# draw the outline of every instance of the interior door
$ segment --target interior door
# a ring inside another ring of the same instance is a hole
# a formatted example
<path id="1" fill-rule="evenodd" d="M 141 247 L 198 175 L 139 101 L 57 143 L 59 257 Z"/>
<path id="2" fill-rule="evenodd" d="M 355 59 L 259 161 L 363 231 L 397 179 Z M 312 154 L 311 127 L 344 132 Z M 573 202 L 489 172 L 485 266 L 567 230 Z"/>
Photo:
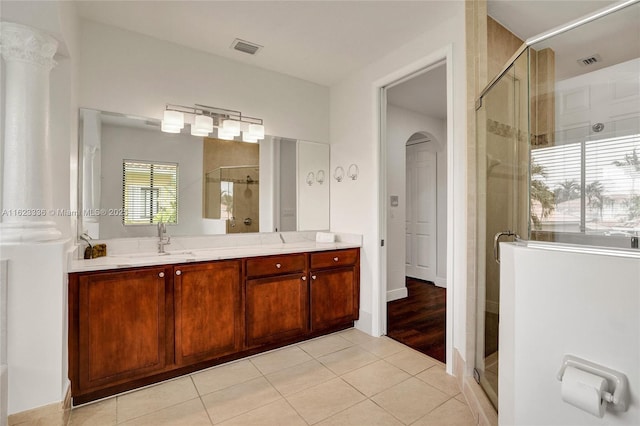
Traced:
<path id="1" fill-rule="evenodd" d="M 406 182 L 407 200 L 406 245 L 406 276 L 434 282 L 436 275 L 437 255 L 436 238 L 436 153 L 430 150 L 428 142 L 407 146 L 406 152 L 407 176 Z"/>

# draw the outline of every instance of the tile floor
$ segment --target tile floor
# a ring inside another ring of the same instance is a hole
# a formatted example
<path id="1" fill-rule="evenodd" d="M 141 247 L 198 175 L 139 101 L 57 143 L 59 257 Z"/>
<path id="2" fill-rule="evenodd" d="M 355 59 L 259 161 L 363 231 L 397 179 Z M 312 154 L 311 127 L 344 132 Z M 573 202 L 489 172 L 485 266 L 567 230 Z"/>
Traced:
<path id="1" fill-rule="evenodd" d="M 374 338 L 354 329 L 344 331 L 215 367 L 145 388 L 75 408 L 71 412 L 69 425 L 218 425 L 363 425 L 474 425 L 478 422 L 472 415 L 454 378 L 445 373 L 443 364 L 389 338 Z"/>

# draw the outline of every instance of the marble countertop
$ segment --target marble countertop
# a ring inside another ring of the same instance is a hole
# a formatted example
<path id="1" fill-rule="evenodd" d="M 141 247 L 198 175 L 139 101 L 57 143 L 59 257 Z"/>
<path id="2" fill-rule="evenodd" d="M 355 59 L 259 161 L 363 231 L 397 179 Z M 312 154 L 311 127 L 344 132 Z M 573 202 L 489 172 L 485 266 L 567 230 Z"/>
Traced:
<path id="1" fill-rule="evenodd" d="M 69 259 L 68 273 L 119 269 L 124 268 L 185 263 L 264 256 L 283 254 L 331 250 L 361 247 L 361 242 L 356 238 L 343 238 L 343 241 L 327 243 L 316 242 L 315 240 L 293 238 L 293 242 L 279 243 L 273 243 L 273 241 L 261 241 L 256 244 L 234 245 L 188 248 L 188 244 L 184 242 L 173 247 L 169 246 L 165 248 L 166 253 L 162 254 L 152 251 L 129 251 L 116 249 L 107 256 L 94 259 Z"/>

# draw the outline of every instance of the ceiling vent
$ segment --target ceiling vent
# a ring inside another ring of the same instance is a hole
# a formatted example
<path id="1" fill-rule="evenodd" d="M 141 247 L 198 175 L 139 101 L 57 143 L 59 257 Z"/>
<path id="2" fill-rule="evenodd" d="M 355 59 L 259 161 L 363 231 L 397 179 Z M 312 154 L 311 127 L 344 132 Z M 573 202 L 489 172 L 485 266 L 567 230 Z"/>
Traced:
<path id="1" fill-rule="evenodd" d="M 238 51 L 252 55 L 255 55 L 263 46 L 254 43 L 239 39 L 235 39 L 232 44 L 231 48 Z"/>
<path id="2" fill-rule="evenodd" d="M 596 63 L 602 62 L 602 58 L 597 54 L 595 54 L 590 56 L 579 59 L 576 61 L 582 66 L 587 66 L 592 65 Z"/>

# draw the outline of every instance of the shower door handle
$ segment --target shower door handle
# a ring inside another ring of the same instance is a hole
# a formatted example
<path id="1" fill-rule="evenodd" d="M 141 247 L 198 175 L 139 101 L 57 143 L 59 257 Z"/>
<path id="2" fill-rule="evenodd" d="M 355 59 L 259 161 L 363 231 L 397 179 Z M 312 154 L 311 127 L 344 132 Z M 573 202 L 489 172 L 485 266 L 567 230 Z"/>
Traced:
<path id="1" fill-rule="evenodd" d="M 515 233 L 509 230 L 505 231 L 504 231 L 496 233 L 494 237 L 494 242 L 493 246 L 494 258 L 497 263 L 500 264 L 499 243 L 500 238 L 503 236 L 513 236 L 517 239 L 521 238 Z"/>

